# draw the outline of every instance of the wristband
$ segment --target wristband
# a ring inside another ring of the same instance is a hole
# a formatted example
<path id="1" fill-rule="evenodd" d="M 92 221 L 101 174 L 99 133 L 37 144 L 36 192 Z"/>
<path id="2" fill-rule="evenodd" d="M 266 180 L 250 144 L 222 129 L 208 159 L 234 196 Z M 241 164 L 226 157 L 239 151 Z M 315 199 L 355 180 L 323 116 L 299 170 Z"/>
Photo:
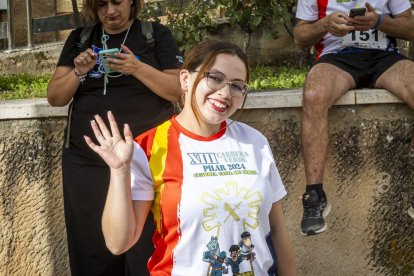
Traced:
<path id="1" fill-rule="evenodd" d="M 86 76 L 86 74 L 84 75 L 80 75 L 76 67 L 73 69 L 73 71 L 76 76 L 80 81 L 82 84 L 85 80 Z"/>
<path id="2" fill-rule="evenodd" d="M 374 30 L 378 30 L 382 21 L 382 16 L 380 13 L 378 19 L 376 26 L 375 25 Z"/>

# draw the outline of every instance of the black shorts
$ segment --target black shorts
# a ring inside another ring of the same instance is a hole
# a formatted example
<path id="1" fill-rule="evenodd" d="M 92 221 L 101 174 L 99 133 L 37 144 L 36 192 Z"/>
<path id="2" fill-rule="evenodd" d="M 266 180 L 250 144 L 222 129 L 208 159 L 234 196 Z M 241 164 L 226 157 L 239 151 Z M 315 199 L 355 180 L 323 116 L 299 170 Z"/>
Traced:
<path id="1" fill-rule="evenodd" d="M 324 55 L 315 63 L 326 63 L 331 64 L 349 73 L 354 79 L 356 86 L 355 88 L 372 88 L 378 78 L 389 68 L 398 61 L 406 59 L 408 58 L 399 53 L 379 50 L 361 50 L 357 52 L 351 51 L 343 51 L 336 53 L 332 53 Z"/>

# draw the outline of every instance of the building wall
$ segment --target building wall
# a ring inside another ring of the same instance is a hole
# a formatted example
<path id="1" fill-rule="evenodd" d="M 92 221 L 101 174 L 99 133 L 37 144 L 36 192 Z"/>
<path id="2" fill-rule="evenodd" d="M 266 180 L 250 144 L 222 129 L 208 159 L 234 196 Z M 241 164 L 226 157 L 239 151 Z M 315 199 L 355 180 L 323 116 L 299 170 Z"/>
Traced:
<path id="1" fill-rule="evenodd" d="M 281 62 L 285 59 L 299 56 L 302 52 L 298 48 L 294 47 L 294 43 L 292 38 L 282 25 L 276 27 L 280 36 L 276 39 L 271 38 L 270 31 L 263 30 L 253 33 L 248 54 L 251 58 L 251 61 L 256 64 L 265 64 Z M 23 48 L 27 46 L 27 32 L 26 9 L 26 0 L 14 0 L 13 3 L 14 44 L 14 48 Z M 34 18 L 50 16 L 73 12 L 72 2 L 68 0 L 50 1 L 52 0 L 37 0 L 32 2 L 32 17 Z M 33 42 L 37 48 L 42 48 L 42 44 L 58 42 L 63 42 L 71 31 L 67 30 L 65 31 L 35 34 L 33 38 Z M 234 30 L 226 29 L 221 36 L 228 38 L 242 46 L 244 42 L 244 34 L 238 30 Z M 77 0 L 79 10 L 82 10 L 82 0 Z M 26 70 L 36 72 L 37 69 L 29 66 Z M 2 59 L 8 58 L 7 56 L 0 58 Z"/>
<path id="2" fill-rule="evenodd" d="M 27 46 L 27 13 L 26 0 L 13 0 L 12 13 L 13 11 L 14 43 L 14 47 L 18 48 Z M 72 0 L 60 0 L 56 1 L 46 0 L 32 0 L 32 18 L 36 18 L 57 15 L 65 13 L 73 13 Z M 35 46 L 37 44 L 49 43 L 64 40 L 68 34 L 67 31 L 62 33 L 56 32 L 37 34 L 33 36 Z M 82 0 L 77 0 L 78 6 L 81 9 Z"/>
<path id="3" fill-rule="evenodd" d="M 12 8 L 13 16 L 13 25 L 14 43 L 14 47 L 24 47 L 28 45 L 27 38 L 27 15 L 26 0 L 14 0 Z M 56 9 L 55 1 L 45 0 L 37 0 L 32 2 L 32 17 L 34 18 L 46 16 L 55 15 Z M 34 43 L 38 43 L 55 42 L 55 34 L 42 34 L 34 37 Z"/>
<path id="4" fill-rule="evenodd" d="M 1 8 L 0 10 L 0 22 L 7 22 L 7 9 L 2 10 Z M 4 38 L 0 38 L 0 51 L 7 48 L 7 40 Z"/>

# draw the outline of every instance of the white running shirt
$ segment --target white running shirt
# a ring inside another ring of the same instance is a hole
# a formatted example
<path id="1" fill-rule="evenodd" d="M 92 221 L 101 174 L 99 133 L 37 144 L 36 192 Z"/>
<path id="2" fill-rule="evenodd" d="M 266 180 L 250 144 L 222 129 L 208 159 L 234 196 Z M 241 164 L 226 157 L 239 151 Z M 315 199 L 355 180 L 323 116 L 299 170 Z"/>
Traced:
<path id="1" fill-rule="evenodd" d="M 407 0 L 349 0 L 298 0 L 296 16 L 299 19 L 307 21 L 316 21 L 334 12 L 343 12 L 348 14 L 350 9 L 358 7 L 365 7 L 366 2 L 370 3 L 375 9 L 378 14 L 387 15 L 397 15 L 411 8 L 411 3 Z M 334 53 L 339 51 L 346 47 L 369 48 L 369 49 L 394 50 L 394 45 L 390 45 L 390 40 L 383 32 L 372 30 L 365 32 L 352 32 L 343 38 L 327 33 L 315 46 L 315 48 L 318 53 L 318 58 L 323 55 L 329 53 Z"/>
<path id="2" fill-rule="evenodd" d="M 285 196 L 286 192 L 279 176 L 268 141 L 260 132 L 242 123 L 228 121 L 222 125 L 223 129 L 213 136 L 206 138 L 198 136 L 181 127 L 174 118 L 137 137 L 132 164 L 132 200 L 154 200 L 152 208 L 156 227 L 153 239 L 155 247 L 155 251 L 149 262 L 150 275 L 221 275 L 228 269 L 228 276 L 238 272 L 244 275 L 265 275 L 274 262 L 269 244 L 269 213 L 273 204 Z M 231 247 L 237 251 L 231 259 L 229 251 Z"/>

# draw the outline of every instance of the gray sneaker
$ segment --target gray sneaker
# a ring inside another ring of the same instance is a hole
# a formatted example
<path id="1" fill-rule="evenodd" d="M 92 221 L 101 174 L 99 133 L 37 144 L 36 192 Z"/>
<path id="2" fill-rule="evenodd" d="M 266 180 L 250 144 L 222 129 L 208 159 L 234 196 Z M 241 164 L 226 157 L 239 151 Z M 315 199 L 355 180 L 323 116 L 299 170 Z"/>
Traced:
<path id="1" fill-rule="evenodd" d="M 302 199 L 303 209 L 304 207 L 303 217 L 301 223 L 301 230 L 303 235 L 313 235 L 318 234 L 324 232 L 327 228 L 324 218 L 329 214 L 331 209 L 331 205 L 327 202 L 327 198 L 325 194 L 319 199 L 316 191 L 312 190 L 308 193 L 304 193 Z"/>
<path id="2" fill-rule="evenodd" d="M 408 213 L 410 217 L 414 219 L 414 200 L 411 204 L 410 208 L 408 209 Z"/>

